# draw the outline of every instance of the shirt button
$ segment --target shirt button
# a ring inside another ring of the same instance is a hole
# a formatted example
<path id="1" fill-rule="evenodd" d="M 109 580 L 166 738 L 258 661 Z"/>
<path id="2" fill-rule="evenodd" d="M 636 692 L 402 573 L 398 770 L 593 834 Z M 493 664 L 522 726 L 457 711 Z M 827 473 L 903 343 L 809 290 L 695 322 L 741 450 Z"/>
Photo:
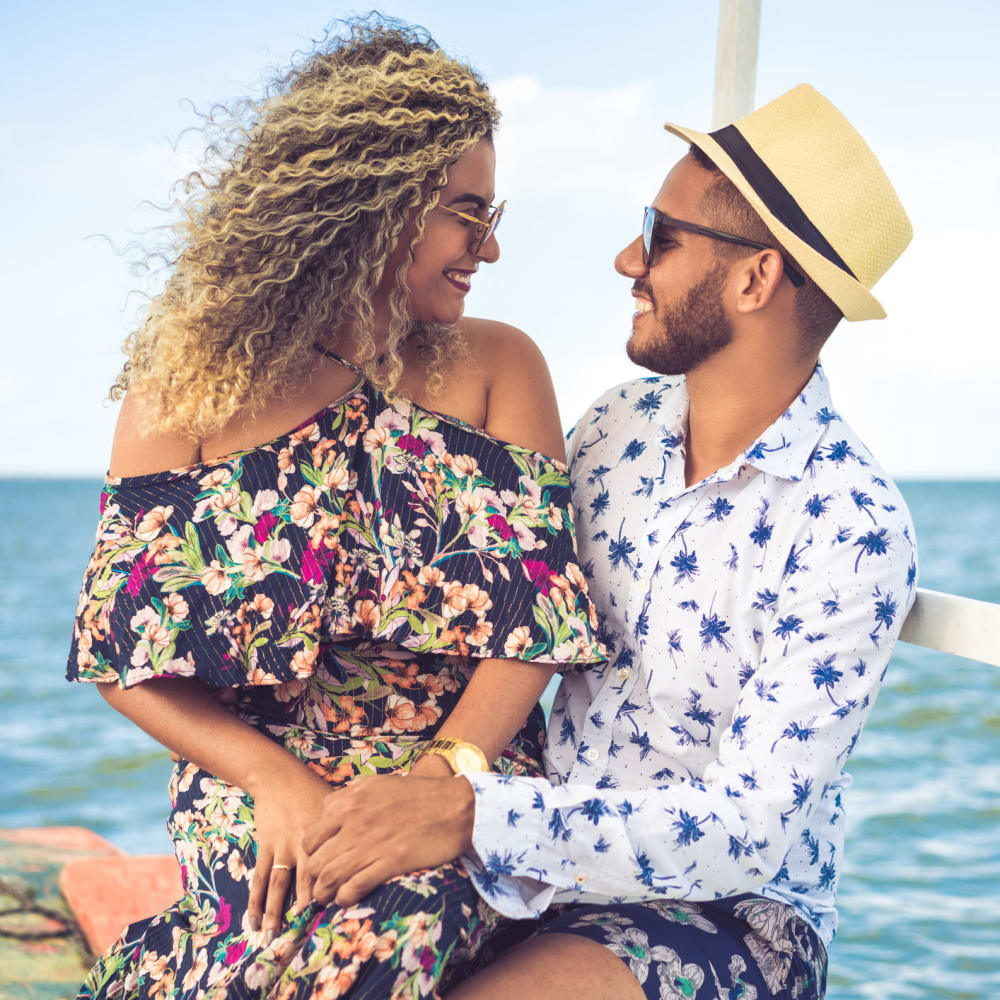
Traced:
<path id="1" fill-rule="evenodd" d="M 631 672 L 630 668 L 622 667 L 616 670 L 616 676 L 620 679 L 625 680 L 630 676 Z"/>
<path id="2" fill-rule="evenodd" d="M 596 762 L 599 758 L 599 753 L 595 748 L 591 748 L 586 750 L 584 755 L 588 761 L 592 762 Z"/>

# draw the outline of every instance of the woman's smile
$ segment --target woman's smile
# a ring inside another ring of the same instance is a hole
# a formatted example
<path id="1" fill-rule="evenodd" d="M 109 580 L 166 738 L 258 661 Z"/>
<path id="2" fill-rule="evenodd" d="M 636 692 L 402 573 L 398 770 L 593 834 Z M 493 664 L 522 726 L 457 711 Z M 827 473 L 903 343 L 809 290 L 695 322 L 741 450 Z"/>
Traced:
<path id="1" fill-rule="evenodd" d="M 466 270 L 454 268 L 450 268 L 443 271 L 444 276 L 451 284 L 460 289 L 463 293 L 467 293 L 471 288 L 471 278 L 476 270 Z"/>

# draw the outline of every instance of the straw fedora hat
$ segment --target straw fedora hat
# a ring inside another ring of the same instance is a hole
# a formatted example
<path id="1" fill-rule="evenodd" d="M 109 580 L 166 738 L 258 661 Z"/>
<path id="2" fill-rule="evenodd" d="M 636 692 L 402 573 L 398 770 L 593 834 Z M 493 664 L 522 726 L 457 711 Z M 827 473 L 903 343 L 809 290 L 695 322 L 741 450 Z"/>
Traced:
<path id="1" fill-rule="evenodd" d="M 869 146 L 838 110 L 811 86 L 803 83 L 732 124 L 707 134 L 667 123 L 665 129 L 703 150 L 747 199 L 785 249 L 850 320 L 885 318 L 885 311 L 870 290 L 909 244 L 913 230 L 895 190 Z"/>

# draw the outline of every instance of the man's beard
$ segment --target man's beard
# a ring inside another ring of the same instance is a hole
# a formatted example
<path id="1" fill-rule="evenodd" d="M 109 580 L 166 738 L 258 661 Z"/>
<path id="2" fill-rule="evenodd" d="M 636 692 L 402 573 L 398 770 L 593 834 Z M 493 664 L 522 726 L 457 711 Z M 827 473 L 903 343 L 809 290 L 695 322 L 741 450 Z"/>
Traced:
<path id="1" fill-rule="evenodd" d="M 659 322 L 659 331 L 643 337 L 634 331 L 627 344 L 627 355 L 632 362 L 659 374 L 670 375 L 685 374 L 727 346 L 733 337 L 732 327 L 723 309 L 721 292 L 727 269 L 718 263 L 699 283 L 688 291 L 680 302 L 672 306 L 654 307 L 648 315 Z M 646 294 L 651 296 L 649 287 L 636 283 Z"/>

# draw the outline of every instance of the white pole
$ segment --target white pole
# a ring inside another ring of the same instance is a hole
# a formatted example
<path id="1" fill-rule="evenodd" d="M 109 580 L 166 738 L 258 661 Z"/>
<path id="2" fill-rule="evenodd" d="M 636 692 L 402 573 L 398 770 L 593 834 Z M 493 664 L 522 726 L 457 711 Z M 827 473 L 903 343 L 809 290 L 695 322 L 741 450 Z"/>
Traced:
<path id="1" fill-rule="evenodd" d="M 712 128 L 717 129 L 749 113 L 754 105 L 761 0 L 720 0 Z"/>

